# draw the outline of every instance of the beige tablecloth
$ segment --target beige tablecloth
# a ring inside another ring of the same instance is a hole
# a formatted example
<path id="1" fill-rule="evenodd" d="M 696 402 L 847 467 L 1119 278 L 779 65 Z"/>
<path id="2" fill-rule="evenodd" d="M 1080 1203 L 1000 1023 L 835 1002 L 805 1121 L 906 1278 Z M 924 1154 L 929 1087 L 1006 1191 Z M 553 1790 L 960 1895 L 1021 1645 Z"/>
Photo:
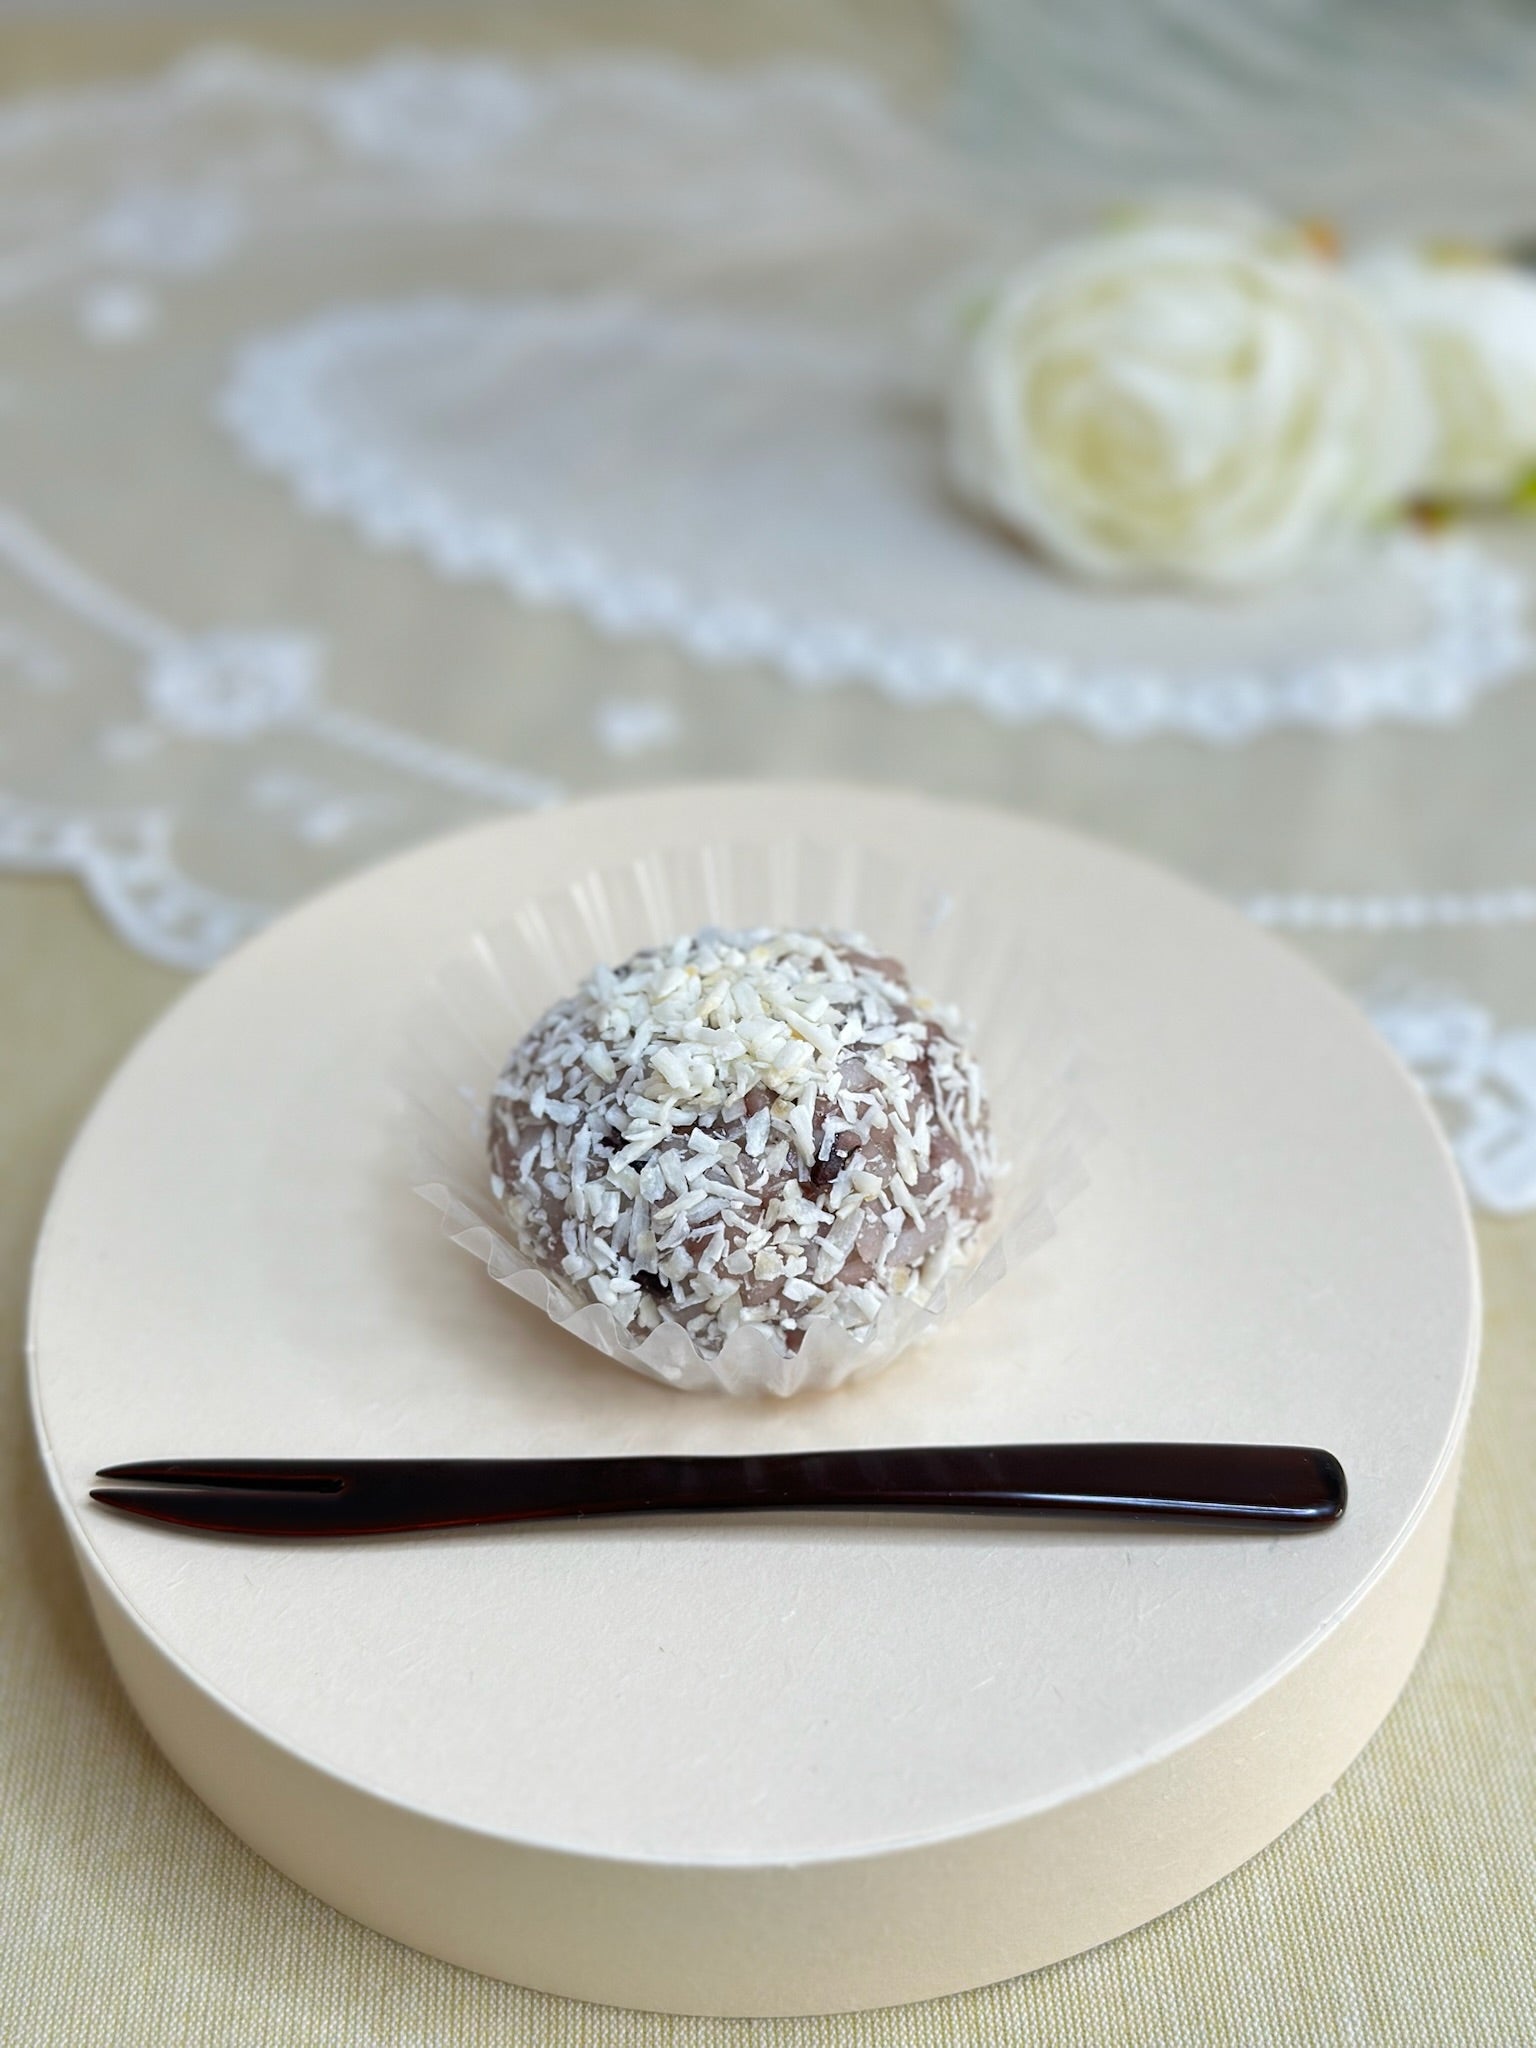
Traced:
<path id="1" fill-rule="evenodd" d="M 578 2006 L 476 1978 L 407 1951 L 335 1914 L 260 1862 L 184 1789 L 138 1727 L 107 1666 L 34 1460 L 25 1415 L 22 1354 L 27 1263 L 53 1171 L 94 1094 L 133 1039 L 177 992 L 178 978 L 126 951 L 65 879 L 0 881 L 0 1157 L 0 1293 L 6 1377 L 0 1411 L 0 2041 L 18 2048 L 384 2048 L 384 2044 L 826 2042 L 933 2048 L 936 2043 L 1277 2047 L 1306 2043 L 1517 2048 L 1536 2039 L 1536 1504 L 1536 1216 L 1482 1222 L 1488 1308 L 1486 1351 L 1444 1604 L 1422 1662 L 1388 1723 L 1335 1791 L 1268 1852 L 1210 1892 L 1148 1928 L 1034 1977 L 916 2009 L 802 2022 L 688 2021 Z M 1032 805 L 1140 845 L 1224 888 L 1458 886 L 1536 880 L 1528 770 L 1536 743 L 1536 686 L 1524 679 L 1478 710 L 1456 736 L 1386 729 L 1357 738 L 1275 737 L 1239 756 L 1172 741 L 1121 751 L 1058 728 L 1003 736 L 974 712 L 936 709 L 871 723 L 857 691 L 815 701 L 818 743 L 871 776 Z M 732 22 L 693 6 L 654 7 L 646 31 L 709 55 L 796 45 L 879 57 L 900 90 L 920 92 L 945 32 L 943 12 L 914 4 L 889 9 L 773 7 Z M 154 63 L 201 24 L 153 29 L 0 31 L 0 84 L 13 88 Z M 1536 926 L 1418 933 L 1414 970 L 1451 976 L 1512 1019 L 1536 1022 Z M 737 767 L 750 680 L 722 671 L 705 699 L 680 658 L 646 648 L 621 657 L 646 689 L 693 694 L 687 750 L 666 771 Z M 524 639 L 571 701 L 620 661 L 581 628 L 543 620 Z M 315 51 L 353 49 L 424 22 L 353 20 L 271 33 Z M 1323 965 L 1357 986 L 1384 965 L 1380 939 L 1358 933 L 1310 940 Z M 515 23 L 431 15 L 431 34 L 509 32 L 537 47 L 568 33 L 550 12 L 519 12 Z M 1257 870 L 1245 851 L 1256 840 L 1295 848 L 1290 868 Z M 611 31 L 619 12 L 582 8 L 582 33 Z"/>

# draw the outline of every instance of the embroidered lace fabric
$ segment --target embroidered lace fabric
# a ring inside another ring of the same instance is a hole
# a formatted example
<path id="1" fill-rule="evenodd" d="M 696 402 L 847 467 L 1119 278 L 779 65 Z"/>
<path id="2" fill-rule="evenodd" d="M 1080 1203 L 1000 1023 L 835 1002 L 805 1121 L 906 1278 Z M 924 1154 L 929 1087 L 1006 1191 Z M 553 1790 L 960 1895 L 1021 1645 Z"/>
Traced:
<path id="1" fill-rule="evenodd" d="M 801 65 L 715 72 L 658 59 L 586 58 L 542 65 L 408 53 L 329 71 L 220 50 L 154 78 L 0 109 L 0 866 L 75 873 L 128 944 L 181 968 L 205 967 L 280 907 L 367 860 L 468 818 L 642 775 L 834 767 L 1057 810 L 1181 864 L 1319 948 L 1357 989 L 1406 971 L 1420 993 L 1377 1003 L 1378 1022 L 1443 1105 L 1473 1191 L 1497 1210 L 1536 1204 L 1530 982 L 1478 980 L 1493 934 L 1528 945 L 1536 849 L 1513 813 L 1457 794 L 1457 755 L 1491 719 L 1523 717 L 1528 542 L 1511 533 L 1395 534 L 1287 589 L 1236 604 L 1084 593 L 953 505 L 940 475 L 934 393 L 945 320 L 977 273 L 1079 218 L 1085 191 L 1064 178 L 1032 210 L 853 75 Z M 1241 801 L 1301 748 L 1336 750 L 1323 781 L 1358 775 L 1426 818 L 1425 860 L 1392 877 L 1303 863 L 1287 805 Z M 1485 854 L 1457 856 L 1475 811 Z"/>

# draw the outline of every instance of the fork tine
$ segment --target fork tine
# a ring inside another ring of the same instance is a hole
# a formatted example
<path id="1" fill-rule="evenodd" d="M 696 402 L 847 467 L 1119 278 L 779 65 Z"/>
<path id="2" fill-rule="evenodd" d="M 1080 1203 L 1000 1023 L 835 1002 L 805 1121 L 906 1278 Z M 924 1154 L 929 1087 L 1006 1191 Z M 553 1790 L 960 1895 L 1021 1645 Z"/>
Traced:
<path id="1" fill-rule="evenodd" d="M 325 1535 L 346 1533 L 336 1516 L 341 1488 L 305 1493 L 291 1486 L 259 1490 L 252 1480 L 229 1486 L 199 1486 L 196 1482 L 180 1476 L 167 1485 L 107 1486 L 90 1489 L 92 1501 L 140 1518 L 184 1528 L 231 1534 Z"/>
<path id="2" fill-rule="evenodd" d="M 127 1462 L 99 1469 L 97 1479 L 157 1483 L 162 1486 L 257 1489 L 266 1492 L 337 1494 L 347 1483 L 342 1475 L 303 1461 L 250 1459 L 208 1461 L 186 1460 L 158 1460 Z"/>

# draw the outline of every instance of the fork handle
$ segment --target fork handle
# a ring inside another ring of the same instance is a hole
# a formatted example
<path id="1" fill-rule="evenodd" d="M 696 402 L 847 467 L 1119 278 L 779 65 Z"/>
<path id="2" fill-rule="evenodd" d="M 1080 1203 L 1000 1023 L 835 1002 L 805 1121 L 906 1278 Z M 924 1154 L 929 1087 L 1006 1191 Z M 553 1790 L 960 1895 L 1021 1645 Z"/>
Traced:
<path id="1" fill-rule="evenodd" d="M 1328 1523 L 1344 1513 L 1347 1483 L 1337 1459 L 1319 1448 L 1262 1445 L 1118 1443 L 870 1448 L 744 1455 L 465 1460 L 236 1460 L 116 1467 L 104 1478 L 173 1481 L 146 1494 L 121 1486 L 95 1492 L 106 1504 L 185 1526 L 232 1532 L 337 1537 L 494 1523 L 630 1515 L 813 1510 L 949 1513 L 1001 1516 L 1073 1515 L 1154 1517 L 1173 1521 L 1286 1528 Z"/>

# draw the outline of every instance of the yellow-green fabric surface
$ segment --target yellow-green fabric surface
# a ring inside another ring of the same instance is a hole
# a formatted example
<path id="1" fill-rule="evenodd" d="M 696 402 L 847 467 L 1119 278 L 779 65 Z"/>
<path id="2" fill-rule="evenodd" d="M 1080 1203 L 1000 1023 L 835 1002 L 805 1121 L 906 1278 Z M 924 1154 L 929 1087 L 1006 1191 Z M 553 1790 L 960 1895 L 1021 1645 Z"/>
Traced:
<path id="1" fill-rule="evenodd" d="M 1429 1645 L 1397 1709 L 1337 1789 L 1266 1853 L 1185 1907 L 1105 1947 L 1025 1979 L 922 2006 L 803 2021 L 685 2020 L 579 2005 L 476 1977 L 402 1948 L 332 1911 L 260 1861 L 182 1785 L 139 1727 L 110 1670 L 35 1458 L 26 1417 L 22 1357 L 26 1274 L 48 1187 L 73 1130 L 117 1059 L 179 988 L 176 978 L 129 955 L 66 882 L 0 882 L 0 1144 L 7 1167 L 0 1258 L 5 1374 L 0 1421 L 0 2041 L 8 2048 L 482 2048 L 529 2043 L 588 2048 L 778 2047 L 959 2048 L 1275 2048 L 1336 2042 L 1370 2048 L 1523 2048 L 1536 2040 L 1536 1640 L 1529 1589 L 1536 1580 L 1536 1218 L 1481 1227 L 1489 1323 L 1447 1587 Z"/>

